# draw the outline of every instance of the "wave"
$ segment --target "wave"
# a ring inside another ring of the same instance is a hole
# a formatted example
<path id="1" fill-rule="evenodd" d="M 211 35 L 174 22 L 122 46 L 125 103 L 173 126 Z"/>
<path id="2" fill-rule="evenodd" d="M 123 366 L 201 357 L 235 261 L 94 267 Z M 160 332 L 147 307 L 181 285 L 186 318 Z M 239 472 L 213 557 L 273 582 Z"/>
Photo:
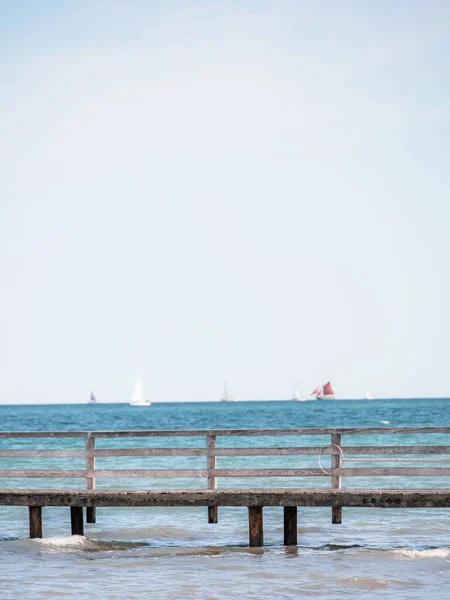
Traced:
<path id="1" fill-rule="evenodd" d="M 358 578 L 353 577 L 349 578 L 342 578 L 337 581 L 344 583 L 350 586 L 358 589 L 367 590 L 373 590 L 386 588 L 389 583 L 385 580 L 381 580 L 373 578 Z"/>
<path id="2" fill-rule="evenodd" d="M 432 549 L 426 549 L 422 550 L 414 549 L 397 549 L 392 551 L 393 553 L 398 555 L 406 559 L 434 558 L 450 558 L 450 548 L 434 548 Z"/>
<path id="3" fill-rule="evenodd" d="M 142 542 L 126 542 L 108 541 L 92 540 L 83 536 L 75 535 L 73 536 L 59 536 L 30 540 L 30 543 L 39 546 L 47 551 L 54 552 L 63 552 L 86 551 L 91 552 L 127 550 L 148 545 Z"/>

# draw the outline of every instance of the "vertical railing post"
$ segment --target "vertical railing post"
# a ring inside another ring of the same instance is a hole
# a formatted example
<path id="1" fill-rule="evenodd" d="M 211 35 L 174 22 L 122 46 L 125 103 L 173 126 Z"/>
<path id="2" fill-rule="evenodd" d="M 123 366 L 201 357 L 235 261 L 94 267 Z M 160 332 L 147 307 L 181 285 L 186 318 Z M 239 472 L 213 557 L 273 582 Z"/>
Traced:
<path id="1" fill-rule="evenodd" d="M 341 454 L 335 446 L 341 447 L 341 434 L 331 434 L 331 449 L 332 453 L 331 460 L 331 465 L 333 469 L 341 468 L 342 465 Z M 332 524 L 341 524 L 342 520 L 342 506 L 332 506 Z M 332 489 L 341 489 L 342 484 L 342 480 L 341 476 L 332 475 Z"/>
<path id="2" fill-rule="evenodd" d="M 86 471 L 95 471 L 95 458 L 94 454 L 95 446 L 95 437 L 89 432 L 86 438 Z M 86 523 L 96 523 L 96 507 L 87 507 L 86 512 Z M 96 480 L 94 475 L 87 475 L 86 480 L 86 490 L 94 490 L 96 486 Z"/>
<path id="3" fill-rule="evenodd" d="M 206 437 L 207 459 L 207 466 L 208 474 L 207 481 L 208 489 L 217 489 L 217 479 L 213 472 L 216 468 L 216 457 L 214 453 L 216 446 L 216 434 L 208 433 Z M 208 506 L 208 523 L 218 523 L 218 506 Z"/>

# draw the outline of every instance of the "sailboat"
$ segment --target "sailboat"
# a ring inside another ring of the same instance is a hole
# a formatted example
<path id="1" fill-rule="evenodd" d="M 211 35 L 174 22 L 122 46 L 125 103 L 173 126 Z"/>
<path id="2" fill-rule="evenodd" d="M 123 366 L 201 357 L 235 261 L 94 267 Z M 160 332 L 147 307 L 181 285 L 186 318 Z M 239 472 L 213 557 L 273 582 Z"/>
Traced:
<path id="1" fill-rule="evenodd" d="M 91 392 L 90 397 L 88 403 L 92 404 L 97 403 L 97 401 L 93 392 Z"/>
<path id="2" fill-rule="evenodd" d="M 306 397 L 301 394 L 300 388 L 298 384 L 297 385 L 294 391 L 292 398 L 293 401 L 306 401 L 307 399 Z"/>
<path id="3" fill-rule="evenodd" d="M 333 389 L 330 382 L 328 382 L 322 386 L 319 386 L 315 388 L 311 394 L 312 395 L 316 395 L 314 396 L 318 399 L 333 399 L 335 398 Z"/>
<path id="4" fill-rule="evenodd" d="M 374 399 L 371 393 L 369 392 L 365 392 L 365 396 L 364 396 L 366 400 L 372 400 Z"/>
<path id="5" fill-rule="evenodd" d="M 227 386 L 227 382 L 225 381 L 222 395 L 221 400 L 223 402 L 233 402 L 237 400 L 229 394 Z"/>
<path id="6" fill-rule="evenodd" d="M 135 383 L 130 401 L 130 405 L 135 406 L 148 406 L 151 404 L 150 401 L 145 398 L 141 381 L 139 374 L 137 374 Z"/>

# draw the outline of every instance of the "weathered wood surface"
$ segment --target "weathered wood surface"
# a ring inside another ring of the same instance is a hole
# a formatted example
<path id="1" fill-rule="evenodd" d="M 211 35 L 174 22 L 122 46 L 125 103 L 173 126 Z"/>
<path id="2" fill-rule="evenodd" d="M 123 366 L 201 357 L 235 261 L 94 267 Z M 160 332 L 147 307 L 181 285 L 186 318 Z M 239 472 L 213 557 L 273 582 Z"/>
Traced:
<path id="1" fill-rule="evenodd" d="M 264 542 L 263 529 L 263 507 L 259 505 L 255 506 L 253 505 L 248 507 L 249 525 L 249 547 L 259 547 L 263 546 Z"/>
<path id="2" fill-rule="evenodd" d="M 90 472 L 94 471 L 96 466 L 96 460 L 94 455 L 95 445 L 95 437 L 87 437 L 85 442 L 86 456 L 86 470 Z M 96 522 L 96 507 L 88 507 L 86 510 L 86 522 L 91 524 Z M 86 478 L 86 489 L 91 490 L 96 489 L 96 480 L 95 476 L 91 476 Z"/>
<path id="3" fill-rule="evenodd" d="M 331 464 L 333 471 L 342 468 L 342 456 L 338 449 L 341 447 L 341 434 L 333 434 L 331 437 L 331 449 L 338 452 L 333 452 L 331 459 Z M 341 524 L 342 520 L 342 506 L 332 506 L 332 524 Z M 342 477 L 334 475 L 331 477 L 332 483 L 332 489 L 341 489 L 342 485 Z"/>
<path id="4" fill-rule="evenodd" d="M 83 508 L 79 506 L 70 505 L 71 521 L 71 527 L 72 535 L 77 535 L 84 536 L 83 512 Z"/>
<path id="5" fill-rule="evenodd" d="M 102 478 L 196 478 L 219 477 L 229 478 L 268 477 L 329 477 L 331 472 L 325 472 L 318 468 L 247 469 L 217 469 L 209 471 L 205 469 L 156 469 L 152 470 L 144 469 L 127 470 L 121 469 L 102 469 L 93 471 L 79 470 L 56 470 L 52 469 L 44 470 L 35 469 L 29 470 L 0 470 L 0 478 L 78 478 L 82 479 L 95 477 Z M 357 468 L 337 468 L 332 471 L 332 476 L 361 477 L 387 476 L 392 477 L 405 476 L 450 477 L 450 468 L 436 467 L 359 467 Z"/>
<path id="6" fill-rule="evenodd" d="M 42 506 L 29 506 L 29 522 L 30 538 L 42 538 Z"/>
<path id="7" fill-rule="evenodd" d="M 311 506 L 340 506 L 386 508 L 443 507 L 450 508 L 450 489 L 418 489 L 412 490 L 366 489 L 260 489 L 174 490 L 118 491 L 94 490 L 0 490 L 0 506 L 66 506 L 83 507 L 87 506 L 108 507 L 153 506 Z"/>
<path id="8" fill-rule="evenodd" d="M 334 448 L 319 446 L 291 446 L 289 447 L 255 447 L 221 448 L 214 447 L 208 448 L 179 448 L 175 447 L 159 448 L 118 448 L 83 450 L 8 450 L 0 449 L 0 457 L 41 458 L 74 458 L 97 457 L 124 457 L 137 456 L 142 457 L 149 456 L 153 457 L 162 456 L 183 456 L 187 457 L 198 456 L 212 457 L 217 456 L 317 456 L 322 451 L 322 456 L 333 455 L 340 455 L 339 451 Z M 344 456 L 355 455 L 415 455 L 450 454 L 450 446 L 403 446 L 341 446 Z"/>
<path id="9" fill-rule="evenodd" d="M 216 436 L 209 434 L 206 439 L 207 449 L 208 453 L 207 462 L 208 475 L 207 482 L 208 489 L 217 489 L 217 478 L 213 474 L 216 468 L 216 457 L 213 453 L 216 449 Z M 208 506 L 208 522 L 211 524 L 218 522 L 218 506 Z"/>
<path id="10" fill-rule="evenodd" d="M 284 545 L 297 545 L 297 506 L 284 506 Z"/>
<path id="11" fill-rule="evenodd" d="M 209 434 L 228 437 L 235 436 L 310 435 L 326 435 L 339 434 L 343 435 L 356 434 L 395 434 L 422 433 L 426 434 L 433 433 L 450 433 L 450 427 L 373 427 L 371 428 L 296 428 L 274 429 L 223 429 L 189 430 L 143 430 L 121 431 L 82 431 L 70 432 L 52 431 L 44 432 L 22 431 L 0 431 L 0 438 L 83 438 L 93 436 L 97 438 L 158 437 L 204 437 Z"/>

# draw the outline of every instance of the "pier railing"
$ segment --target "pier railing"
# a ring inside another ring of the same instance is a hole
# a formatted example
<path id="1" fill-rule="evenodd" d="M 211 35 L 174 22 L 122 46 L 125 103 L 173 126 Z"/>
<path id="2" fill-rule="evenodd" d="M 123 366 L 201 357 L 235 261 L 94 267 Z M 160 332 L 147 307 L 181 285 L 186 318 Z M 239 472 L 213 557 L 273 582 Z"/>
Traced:
<path id="1" fill-rule="evenodd" d="M 45 478 L 84 479 L 88 490 L 95 490 L 97 478 L 143 478 L 147 479 L 198 478 L 206 480 L 207 489 L 217 489 L 217 478 L 330 477 L 331 489 L 341 489 L 343 477 L 450 477 L 450 467 L 438 466 L 450 462 L 450 445 L 438 444 L 433 445 L 401 444 L 402 437 L 426 434 L 428 442 L 435 435 L 450 434 L 450 427 L 378 427 L 374 428 L 328 428 L 250 429 L 116 431 L 0 432 L 0 458 L 16 459 L 58 459 L 62 458 L 85 459 L 85 469 L 61 469 L 36 467 L 31 469 L 0 469 L 0 478 Z M 131 457 L 170 457 L 205 457 L 205 468 L 173 469 L 137 468 L 129 469 L 96 469 L 96 458 Z M 258 457 L 315 457 L 317 461 L 315 466 L 272 468 L 262 467 L 230 468 L 220 468 L 216 463 L 222 457 Z M 204 438 L 204 447 L 182 447 L 178 446 L 97 448 L 96 440 L 123 440 L 127 438 L 187 438 Z M 53 448 L 5 449 L 8 439 L 16 445 L 18 440 L 23 438 L 54 440 L 65 438 L 84 439 L 84 449 Z M 286 446 L 217 447 L 218 438 L 233 438 L 238 436 L 250 438 L 258 437 L 291 436 L 296 444 Z M 343 438 L 350 436 L 373 436 L 388 435 L 398 437 L 399 443 L 394 445 L 344 445 Z M 317 445 L 299 446 L 299 438 L 323 437 Z M 340 522 L 340 507 L 334 507 L 333 521 Z M 211 506 L 210 519 L 214 519 L 214 510 Z M 329 443 L 323 443 L 324 436 L 329 438 Z"/>
<path id="2" fill-rule="evenodd" d="M 10 449 L 0 442 L 0 458 L 70 458 L 85 459 L 85 469 L 0 469 L 0 478 L 85 478 L 87 489 L 94 489 L 96 478 L 202 478 L 207 480 L 208 488 L 217 488 L 217 478 L 278 477 L 330 477 L 334 488 L 343 477 L 406 476 L 450 476 L 450 467 L 428 466 L 428 463 L 450 463 L 450 445 L 403 445 L 343 445 L 343 436 L 392 435 L 398 436 L 420 434 L 450 434 L 450 427 L 414 427 L 386 428 L 343 428 L 251 429 L 92 431 L 35 432 L 31 431 L 0 432 L 0 439 L 16 440 L 27 438 L 54 440 L 64 438 L 85 439 L 85 449 L 46 448 L 42 449 Z M 109 457 L 206 457 L 205 468 L 172 469 L 97 469 L 95 459 Z M 253 457 L 257 456 L 306 456 L 318 458 L 316 467 L 266 468 L 217 468 L 217 457 Z M 329 444 L 276 446 L 217 447 L 217 438 L 268 436 L 319 436 L 330 435 Z M 118 440 L 126 438 L 170 438 L 205 438 L 205 447 L 128 447 L 96 448 L 96 439 Z M 388 466 L 364 466 L 364 463 L 383 463 Z M 325 464 L 325 456 L 331 456 L 331 464 Z"/>

